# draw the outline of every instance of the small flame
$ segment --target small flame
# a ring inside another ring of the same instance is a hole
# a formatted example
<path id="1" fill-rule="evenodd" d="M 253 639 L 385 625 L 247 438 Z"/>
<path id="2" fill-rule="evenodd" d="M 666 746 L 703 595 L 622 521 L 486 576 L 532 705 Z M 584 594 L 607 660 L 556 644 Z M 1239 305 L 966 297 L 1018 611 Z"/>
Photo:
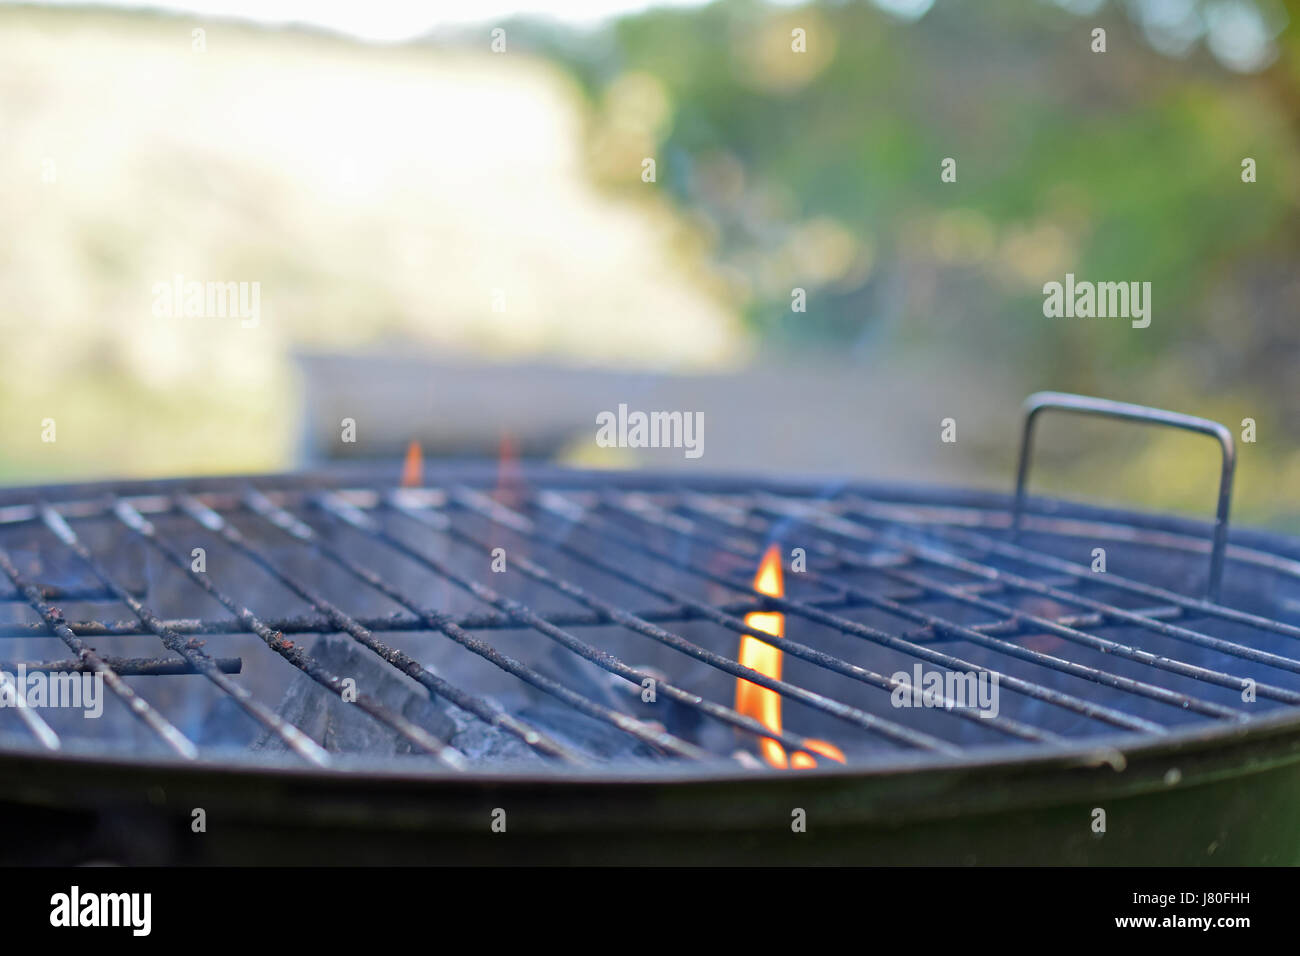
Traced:
<path id="1" fill-rule="evenodd" d="M 497 501 L 507 507 L 514 508 L 518 507 L 523 497 L 523 480 L 513 437 L 509 431 L 503 431 L 499 440 L 497 478 L 494 496 Z"/>
<path id="2" fill-rule="evenodd" d="M 422 485 L 423 463 L 422 450 L 418 441 L 412 440 L 409 444 L 404 459 L 400 483 L 402 488 L 414 488 Z"/>
<path id="3" fill-rule="evenodd" d="M 780 694 L 743 679 L 737 679 L 735 709 L 743 715 L 754 718 L 767 728 L 779 734 L 782 730 L 781 714 L 782 704 Z M 782 651 L 749 635 L 742 635 L 738 658 L 740 663 L 778 681 L 782 672 Z M 782 597 L 784 590 L 779 547 L 773 543 L 766 551 L 754 579 L 753 588 L 763 595 Z M 760 742 L 760 752 L 769 765 L 778 768 L 808 769 L 816 766 L 816 760 L 811 754 L 801 751 L 796 752 L 787 759 L 785 748 L 776 740 L 764 737 Z M 784 614 L 777 612 L 751 612 L 744 618 L 746 626 L 778 637 L 784 637 Z M 806 742 L 807 748 L 824 757 L 843 763 L 843 753 L 834 745 L 824 741 L 810 739 Z"/>

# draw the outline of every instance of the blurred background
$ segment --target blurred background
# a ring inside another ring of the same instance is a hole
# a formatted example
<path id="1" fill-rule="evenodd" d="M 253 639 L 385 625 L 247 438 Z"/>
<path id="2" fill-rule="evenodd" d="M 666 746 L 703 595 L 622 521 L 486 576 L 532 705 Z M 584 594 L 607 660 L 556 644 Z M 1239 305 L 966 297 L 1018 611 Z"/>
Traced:
<path id="1" fill-rule="evenodd" d="M 144 11 L 107 4 L 0 4 L 0 314 L 6 358 L 0 382 L 0 482 L 276 470 L 343 455 L 395 456 L 414 437 L 433 455 L 493 454 L 499 446 L 578 464 L 849 475 L 1004 488 L 1010 484 L 1021 398 L 1039 388 L 1080 391 L 1240 422 L 1255 419 L 1258 441 L 1242 446 L 1235 518 L 1300 531 L 1300 152 L 1300 5 L 1274 0 L 873 0 L 803 3 L 490 0 L 440 3 L 177 0 Z M 1216 454 L 1203 438 L 1053 418 L 1043 427 L 1033 490 L 1209 515 L 1214 497 Z M 596 448 L 594 415 L 624 402 L 634 408 L 705 411 L 705 455 Z M 1044 318 L 1042 285 L 1070 272 L 1082 280 L 1152 282 L 1152 325 L 1138 331 L 1122 320 Z M 174 278 L 260 283 L 260 321 L 156 315 L 154 287 Z M 357 444 L 339 444 L 341 417 L 357 420 Z M 940 442 L 942 418 L 957 420 L 957 442 Z M 957 182 L 940 182 L 940 163 L 955 158 Z M 1255 160 L 1256 182 L 1241 181 L 1244 158 Z M 1106 30 L 1106 53 L 1092 52 L 1096 27 Z M 56 420 L 57 441 L 42 441 L 45 419 Z"/>

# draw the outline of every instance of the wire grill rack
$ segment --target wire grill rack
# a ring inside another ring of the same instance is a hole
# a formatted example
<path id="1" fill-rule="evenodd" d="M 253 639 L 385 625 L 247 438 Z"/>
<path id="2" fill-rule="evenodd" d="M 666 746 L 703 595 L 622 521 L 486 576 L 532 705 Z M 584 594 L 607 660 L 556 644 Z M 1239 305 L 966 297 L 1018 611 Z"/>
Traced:
<path id="1" fill-rule="evenodd" d="M 18 643 L 62 641 L 66 656 L 28 661 L 26 672 L 102 674 L 106 692 L 156 743 L 184 761 L 213 758 L 176 711 L 198 676 L 299 761 L 329 767 L 337 757 L 287 718 L 250 677 L 270 668 L 292 669 L 339 696 L 346 680 L 304 649 L 304 635 L 344 634 L 428 695 L 511 737 L 556 768 L 598 764 L 606 755 L 586 739 L 509 707 L 453 667 L 431 665 L 421 647 L 453 647 L 659 761 L 735 760 L 768 738 L 793 751 L 809 750 L 811 734 L 836 740 L 854 764 L 901 751 L 957 759 L 978 746 L 1054 747 L 1117 734 L 1161 735 L 1204 722 L 1245 723 L 1266 712 L 1300 705 L 1299 626 L 1285 619 L 1300 567 L 1287 556 L 1235 545 L 1226 549 L 1231 605 L 1193 593 L 1207 546 L 1197 535 L 1106 517 L 1023 515 L 1018 508 L 891 500 L 862 487 L 812 493 L 771 484 L 697 483 L 634 475 L 612 477 L 525 473 L 513 488 L 468 479 L 415 489 L 329 478 L 211 482 L 201 491 L 173 485 L 126 493 L 107 485 L 61 500 L 52 492 L 0 506 L 0 570 L 10 587 L 0 598 L 15 610 L 0 637 Z M 918 667 L 937 673 L 996 676 L 1002 699 L 996 715 L 950 699 L 923 711 L 894 706 Z M 424 758 L 429 772 L 464 772 L 475 763 L 452 742 L 360 689 L 356 708 Z M 757 594 L 750 583 L 765 546 L 806 555 L 806 570 L 788 573 L 784 597 Z M 788 706 L 780 731 L 734 709 L 731 692 L 739 678 L 776 692 Z M 66 742 L 41 708 L 0 708 L 7 730 L 52 751 Z M 653 682 L 660 703 L 692 718 L 668 720 L 585 678 L 593 667 L 630 690 Z M 747 634 L 781 650 L 787 674 L 758 673 L 738 661 L 737 644 Z M 212 655 L 205 645 L 233 633 L 257 638 L 261 656 Z M 778 638 L 745 622 L 754 610 L 785 614 L 787 636 Z M 162 657 L 101 654 L 100 643 L 148 641 Z M 1100 575 L 1078 559 L 1099 542 L 1110 549 L 1110 570 Z M 159 679 L 187 682 L 179 694 L 155 694 Z M 500 546 L 508 572 L 492 574 L 487 557 Z M 194 548 L 202 541 L 206 566 L 196 570 Z M 383 611 L 357 599 L 364 594 L 387 602 Z M 555 667 L 556 652 L 584 670 Z M 82 720 L 71 735 L 95 732 Z"/>

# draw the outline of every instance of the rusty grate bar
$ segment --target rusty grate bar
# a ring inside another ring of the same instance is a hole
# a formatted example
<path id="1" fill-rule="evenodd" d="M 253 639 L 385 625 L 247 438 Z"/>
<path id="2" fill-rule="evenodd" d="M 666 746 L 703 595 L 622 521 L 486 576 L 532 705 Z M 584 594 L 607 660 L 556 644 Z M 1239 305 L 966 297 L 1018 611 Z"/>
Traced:
<path id="1" fill-rule="evenodd" d="M 245 627 L 236 619 L 169 618 L 161 623 L 181 635 L 220 635 L 242 631 Z M 88 620 L 68 623 L 81 637 L 128 637 L 148 635 L 149 631 L 136 620 L 105 621 Z M 305 614 L 292 617 L 269 619 L 264 622 L 270 630 L 286 634 L 319 634 L 333 631 L 335 626 L 328 617 L 316 614 Z M 509 614 L 496 611 L 483 611 L 450 618 L 452 623 L 465 630 L 516 630 L 526 627 Z M 381 632 L 412 632 L 428 630 L 426 622 L 419 616 L 403 613 L 383 616 L 355 616 L 355 620 L 367 630 Z M 592 611 L 559 611 L 540 613 L 543 618 L 557 627 L 596 627 L 611 624 L 609 615 Z M 702 612 L 690 607 L 679 606 L 638 609 L 629 613 L 655 623 L 678 623 L 704 619 Z M 44 624 L 0 624 L 0 638 L 26 639 L 50 636 Z M 736 616 L 769 609 L 763 597 L 726 602 L 717 609 Z M 829 608 L 849 608 L 861 603 L 846 597 L 828 597 L 812 601 L 819 606 Z M 916 588 L 895 591 L 893 596 L 901 601 L 916 595 Z"/>
<path id="2" fill-rule="evenodd" d="M 391 596 L 399 595 L 404 606 L 420 615 L 427 628 L 439 631 L 510 673 L 543 691 L 557 697 L 577 710 L 628 733 L 649 746 L 681 756 L 699 757 L 698 749 L 641 721 L 629 717 L 590 699 L 480 641 L 451 624 L 444 614 L 426 609 L 385 582 L 378 575 L 354 562 L 320 539 L 312 528 L 292 514 L 278 507 L 255 490 L 251 489 L 242 501 L 250 511 L 293 539 L 343 567 L 368 585 Z M 581 759 L 536 730 L 499 711 L 494 711 L 490 716 L 535 748 L 540 746 L 558 756 L 576 760 Z M 346 630 L 355 636 L 355 623 L 320 600 L 309 597 L 310 591 L 303 589 L 300 593 L 309 598 L 316 610 L 330 615 Z M 274 566 L 263 556 L 246 545 L 242 549 L 271 570 Z M 434 679 L 422 669 L 417 679 Z"/>
<path id="3" fill-rule="evenodd" d="M 756 671 L 724 655 L 717 654 L 602 600 L 572 581 L 557 577 L 526 557 L 516 556 L 514 565 L 531 579 L 604 614 L 620 625 L 724 672 L 775 691 L 783 696 L 900 743 L 936 751 L 953 752 L 953 748 L 928 735 L 921 734 L 806 689 Z M 676 688 L 671 688 L 672 695 L 692 706 L 761 738 L 773 738 L 773 732 L 751 718 L 741 716 L 731 708 L 705 702 Z M 486 542 L 447 523 L 437 521 L 427 512 L 415 509 L 389 496 L 384 502 L 407 517 L 428 527 L 440 527 L 445 533 L 474 547 L 486 548 Z M 893 689 L 890 679 L 862 668 L 855 668 L 864 681 L 884 688 Z M 774 646 L 781 646 L 783 639 L 742 625 L 742 629 Z M 806 741 L 799 744 L 797 749 L 807 749 Z"/>
<path id="4" fill-rule="evenodd" d="M 101 655 L 102 661 L 120 676 L 172 676 L 202 673 L 182 658 L 125 658 L 109 655 Z M 0 671 L 15 672 L 20 669 L 28 673 L 80 673 L 93 672 L 94 668 L 83 660 L 70 658 L 61 660 L 29 661 L 0 661 Z M 243 660 L 237 657 L 212 658 L 213 665 L 224 674 L 239 674 L 242 670 Z"/>
<path id="5" fill-rule="evenodd" d="M 327 671 L 311 658 L 278 635 L 266 628 L 252 613 L 216 588 L 206 576 L 194 571 L 184 556 L 161 541 L 152 523 L 123 499 L 113 504 L 113 512 L 124 526 L 158 549 L 168 561 L 179 568 L 210 595 L 222 603 L 253 633 L 263 640 L 268 646 L 323 686 L 339 694 L 342 689 L 341 679 Z M 459 761 L 444 753 L 444 745 L 426 732 L 363 694 L 358 694 L 355 702 L 362 711 L 395 730 L 411 743 L 440 759 L 450 767 L 459 769 Z M 272 713 L 273 721 L 269 726 L 297 752 L 314 763 L 329 763 L 328 754 L 296 728 Z M 217 684 L 224 692 L 228 681 Z"/>
<path id="6" fill-rule="evenodd" d="M 966 626 L 882 598 L 866 595 L 851 584 L 810 570 L 808 578 L 852 591 L 882 610 L 995 649 L 1012 656 L 1109 686 L 1213 717 L 1242 720 L 1248 716 L 1242 711 L 1146 682 L 1120 676 L 1109 671 L 1081 664 L 995 638 Z M 1108 653 L 1188 676 L 1241 690 L 1248 686 L 1246 679 L 1167 658 L 1052 623 L 1029 614 L 967 594 L 960 589 L 895 568 L 885 568 L 881 572 L 893 576 L 905 575 L 908 582 L 973 606 L 1003 614 L 1019 614 L 1026 620 L 1068 639 Z M 1288 703 L 1300 703 L 1300 693 L 1269 685 L 1260 685 L 1259 694 Z M 656 518 L 644 507 L 635 510 L 613 505 L 622 513 L 666 527 L 668 523 Z M 1102 602 L 1089 602 L 1087 606 L 1110 613 L 1111 608 Z M 995 569 L 982 569 L 980 573 L 999 574 Z"/>
<path id="7" fill-rule="evenodd" d="M 242 710 L 267 729 L 281 737 L 292 750 L 308 762 L 324 767 L 330 761 L 326 752 L 298 729 L 285 721 L 263 703 L 255 699 L 246 688 L 232 681 L 193 640 L 187 641 L 164 626 L 159 618 L 116 581 L 101 561 L 92 554 L 57 510 L 47 505 L 41 508 L 42 520 L 61 542 L 77 555 L 110 592 L 130 608 L 147 628 L 157 636 L 168 650 L 178 655 L 235 701 Z M 137 521 L 145 534 L 150 530 L 148 522 L 123 504 L 122 516 L 125 523 Z"/>
<path id="8" fill-rule="evenodd" d="M 529 535 L 531 540 L 563 552 L 590 566 L 667 600 L 691 607 L 701 616 L 738 634 L 751 636 L 794 656 L 823 668 L 889 692 L 895 691 L 900 682 L 804 644 L 751 627 L 734 615 L 692 598 L 677 590 L 650 584 L 634 574 L 626 572 L 567 540 L 559 541 L 543 537 L 534 523 L 516 512 L 467 489 L 458 489 L 450 496 L 453 502 L 515 531 Z M 952 706 L 943 711 L 957 717 L 973 720 L 1025 740 L 1056 741 L 1057 735 L 1003 717 L 981 717 L 966 708 Z M 720 655 L 711 655 L 705 660 L 726 672 L 750 680 L 752 671 Z M 470 542 L 481 544 L 477 539 L 464 535 Z M 561 589 L 573 595 L 573 586 Z M 945 705 L 954 703 L 945 697 Z"/>
<path id="9" fill-rule="evenodd" d="M 84 587 L 67 587 L 56 585 L 47 585 L 38 583 L 34 585 L 38 594 L 43 600 L 69 602 L 75 601 L 96 602 L 115 602 L 117 598 L 114 592 L 106 588 Z M 15 590 L 7 589 L 0 592 L 0 603 L 28 603 L 29 599 L 26 594 Z M 139 586 L 124 588 L 135 597 L 143 597 L 145 593 L 144 589 Z"/>
<path id="10" fill-rule="evenodd" d="M 893 534 L 880 534 L 858 526 L 829 522 L 836 519 L 816 518 L 815 522 L 819 528 L 862 543 L 885 543 L 905 549 L 922 561 L 987 579 L 1000 581 L 1015 590 L 1033 593 L 1062 603 L 1084 608 L 1106 619 L 1136 626 L 1169 637 L 1261 664 L 1300 673 L 1300 660 L 1264 651 L 1113 605 L 1036 580 L 985 565 L 928 547 L 911 544 Z M 1178 661 L 1158 661 L 1143 658 L 1143 662 L 1238 689 L 1244 689 L 1243 679 L 1215 671 L 1197 675 L 1182 670 L 1185 665 Z M 1032 615 L 1016 612 L 1036 625 L 1072 640 L 1089 639 L 1096 647 L 1101 639 L 1062 627 Z M 1300 703 L 1300 695 L 1278 688 L 1270 688 L 1270 695 L 1287 703 Z M 1107 652 L 1129 656 L 1143 653 L 1112 642 L 1105 642 Z M 947 593 L 936 581 L 926 585 L 940 593 Z M 910 574 L 904 579 L 914 584 L 925 579 Z M 1015 610 L 1000 604 L 997 609 L 1007 613 Z M 1093 581 L 1106 586 L 1113 585 L 1107 580 Z M 833 549 L 848 560 L 852 559 L 839 549 Z"/>
<path id="11" fill-rule="evenodd" d="M 1275 619 L 1229 607 L 1208 600 L 1191 597 L 1107 571 L 1105 584 L 1152 601 L 1179 607 L 1185 611 L 1295 638 L 1300 638 L 1300 627 Z M 935 525 L 936 534 L 954 543 L 983 554 L 1001 556 L 1040 567 L 1051 568 L 1075 581 L 1084 580 L 1093 576 L 1089 568 L 1048 553 L 1013 543 L 1000 541 L 978 533 Z M 885 523 L 880 517 L 871 513 L 872 502 L 859 498 L 850 499 L 850 512 L 860 521 L 879 525 Z M 856 511 L 851 507 L 855 501 L 857 505 Z"/>
<path id="12" fill-rule="evenodd" d="M 450 627 L 436 612 L 422 608 L 418 602 L 321 540 L 311 527 L 271 504 L 265 497 L 253 492 L 246 500 L 250 508 L 377 590 L 425 618 L 432 627 L 514 675 L 586 714 L 665 752 L 694 759 L 705 759 L 708 755 L 690 743 L 628 715 L 583 696 L 518 661 L 512 660 L 467 634 Z M 479 582 L 462 575 L 436 559 L 413 548 L 382 529 L 368 515 L 328 494 L 312 499 L 328 514 L 435 572 L 440 576 L 533 628 L 587 660 L 639 685 L 644 679 L 654 677 L 632 667 L 547 622 L 522 603 L 503 596 Z M 669 696 L 677 691 L 669 684 Z M 678 699 L 689 700 L 689 694 Z"/>
<path id="13" fill-rule="evenodd" d="M 1160 724 L 1029 681 L 948 655 L 881 630 L 788 598 L 772 598 L 775 608 L 909 654 L 953 670 L 996 673 L 1003 685 L 1074 711 L 1128 729 L 1162 734 L 1165 728 Z M 1186 697 L 1153 685 L 1148 685 L 1003 641 L 921 612 L 908 611 L 908 615 L 924 623 L 961 634 L 974 642 L 1022 659 L 1104 684 L 1142 693 L 1178 706 L 1186 706 Z M 646 544 L 634 535 L 620 530 L 585 509 L 581 519 L 586 522 L 600 522 L 606 537 L 662 561 L 675 561 L 673 554 Z M 720 574 L 697 562 L 687 562 L 693 572 L 736 590 L 745 590 L 749 586 L 732 577 Z M 649 519 L 637 512 L 602 499 L 602 506 L 612 507 L 635 519 L 678 533 L 687 533 L 681 525 Z M 863 599 L 874 603 L 880 599 L 854 588 Z M 709 547 L 726 549 L 718 541 L 699 539 Z M 890 607 L 906 610 L 905 606 L 896 603 Z"/>
<path id="14" fill-rule="evenodd" d="M 955 670 L 997 673 L 1002 684 L 1031 696 L 1126 729 L 1162 733 L 1164 729 L 1161 725 L 1028 681 L 975 664 L 854 621 L 824 611 L 806 602 L 774 597 L 769 599 L 774 609 L 793 613 L 835 629 Z M 581 521 L 587 527 L 599 527 L 604 538 L 667 564 L 684 567 L 697 575 L 737 591 L 750 591 L 750 584 L 716 572 L 697 561 L 684 561 L 672 553 L 649 545 L 636 536 L 621 530 L 585 509 L 575 509 L 554 494 L 545 494 L 537 503 L 540 508 L 567 522 Z M 714 548 L 715 542 L 705 542 Z"/>
<path id="15" fill-rule="evenodd" d="M 34 585 L 20 573 L 6 550 L 0 549 L 0 568 L 18 590 L 27 596 L 28 602 L 51 631 L 97 674 L 101 675 L 110 692 L 127 706 L 131 713 L 148 727 L 161 741 L 180 757 L 190 760 L 197 759 L 198 751 L 194 744 L 165 717 L 123 682 L 119 675 L 66 625 L 59 610 L 46 602 Z M 29 729 L 49 747 L 46 735 L 29 723 Z M 38 717 L 41 726 L 52 736 L 54 732 Z M 19 708 L 20 714 L 31 709 Z M 53 745 L 58 746 L 56 736 Z"/>

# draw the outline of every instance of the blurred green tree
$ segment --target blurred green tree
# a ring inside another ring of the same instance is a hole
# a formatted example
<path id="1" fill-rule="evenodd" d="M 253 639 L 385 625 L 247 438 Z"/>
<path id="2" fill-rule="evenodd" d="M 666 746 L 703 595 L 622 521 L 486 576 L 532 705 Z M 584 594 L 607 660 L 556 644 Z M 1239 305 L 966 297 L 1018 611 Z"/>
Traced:
<path id="1" fill-rule="evenodd" d="M 556 30 L 533 30 L 531 42 L 570 65 L 597 107 L 591 155 L 595 172 L 614 187 L 636 190 L 640 155 L 658 156 L 658 182 L 698 217 L 720 271 L 751 323 L 773 342 L 867 349 L 911 343 L 980 350 L 1057 387 L 1088 389 L 1144 372 L 1213 388 L 1287 387 L 1300 350 L 1295 219 L 1300 179 L 1300 48 L 1290 11 L 1270 0 L 1099 3 L 1082 0 L 816 3 L 799 9 L 725 0 L 700 9 L 649 11 L 580 40 Z M 1087 279 L 1151 281 L 1155 321 L 1139 334 L 1121 322 L 1045 320 L 1041 285 L 1068 272 Z M 791 311 L 791 289 L 807 289 L 807 312 Z M 955 159 L 956 182 L 941 182 L 943 159 Z M 1257 181 L 1242 183 L 1242 161 L 1255 160 Z M 1107 31 L 1106 52 L 1094 52 L 1093 29 Z"/>

